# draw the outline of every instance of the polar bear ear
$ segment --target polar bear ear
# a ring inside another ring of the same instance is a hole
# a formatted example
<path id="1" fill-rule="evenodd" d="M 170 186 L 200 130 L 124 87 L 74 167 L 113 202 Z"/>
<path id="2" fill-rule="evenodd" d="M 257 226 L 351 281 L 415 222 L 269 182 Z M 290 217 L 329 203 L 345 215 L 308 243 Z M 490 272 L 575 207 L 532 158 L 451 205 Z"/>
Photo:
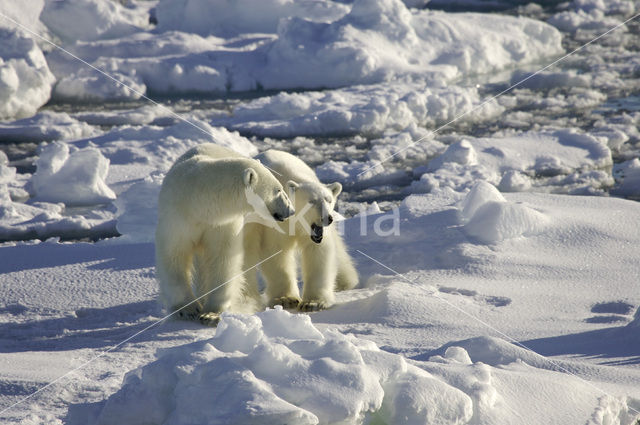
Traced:
<path id="1" fill-rule="evenodd" d="M 244 183 L 246 187 L 254 187 L 257 183 L 258 179 L 258 175 L 256 171 L 255 170 L 251 168 L 246 168 L 243 173 L 243 177 Z"/>
<path id="2" fill-rule="evenodd" d="M 293 193 L 294 192 L 299 188 L 299 184 L 292 180 L 290 180 L 286 182 L 285 187 L 288 189 L 289 193 Z"/>
<path id="3" fill-rule="evenodd" d="M 342 186 L 341 183 L 337 182 L 335 182 L 330 184 L 329 184 L 326 186 L 332 193 L 335 199 L 340 194 L 342 190 Z"/>

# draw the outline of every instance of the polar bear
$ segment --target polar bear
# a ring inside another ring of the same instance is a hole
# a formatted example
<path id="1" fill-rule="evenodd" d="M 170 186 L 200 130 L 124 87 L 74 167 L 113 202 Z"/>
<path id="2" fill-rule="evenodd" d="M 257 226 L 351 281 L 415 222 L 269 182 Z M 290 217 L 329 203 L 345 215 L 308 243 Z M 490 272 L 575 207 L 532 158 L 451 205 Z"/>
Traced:
<path id="1" fill-rule="evenodd" d="M 288 190 L 296 212 L 287 222 L 272 226 L 255 223 L 246 223 L 244 233 L 245 269 L 273 255 L 268 261 L 260 264 L 260 269 L 266 285 L 266 295 L 270 305 L 282 305 L 287 308 L 298 306 L 299 310 L 307 311 L 323 309 L 334 303 L 334 289 L 342 290 L 354 288 L 358 282 L 358 274 L 335 225 L 331 226 L 336 200 L 342 189 L 341 183 L 322 184 L 312 169 L 300 159 L 286 152 L 275 150 L 269 150 L 254 157 L 265 165 Z M 303 288 L 302 300 L 298 290 L 296 256 L 300 253 Z M 256 272 L 250 271 L 247 277 L 249 286 L 257 286 Z"/>
<path id="2" fill-rule="evenodd" d="M 254 212 L 255 208 L 251 201 L 259 200 L 264 208 L 275 220 L 282 221 L 294 213 L 292 204 L 279 181 L 262 165 L 256 160 L 243 157 L 225 148 L 210 144 L 191 149 L 177 160 L 164 178 L 158 200 L 158 222 L 156 232 L 156 275 L 159 286 L 160 298 L 166 309 L 171 312 L 178 311 L 181 318 L 200 321 L 212 325 L 217 323 L 221 311 L 231 310 L 248 312 L 257 308 L 257 292 L 247 285 L 243 272 L 243 240 L 241 234 L 245 215 Z"/>

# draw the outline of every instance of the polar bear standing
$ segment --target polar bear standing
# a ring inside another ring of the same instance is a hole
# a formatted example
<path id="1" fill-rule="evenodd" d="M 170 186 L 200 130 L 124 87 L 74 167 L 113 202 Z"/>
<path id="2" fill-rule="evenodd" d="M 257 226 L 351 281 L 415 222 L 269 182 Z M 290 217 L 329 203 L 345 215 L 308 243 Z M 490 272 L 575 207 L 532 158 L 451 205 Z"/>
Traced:
<path id="1" fill-rule="evenodd" d="M 358 274 L 335 225 L 331 226 L 336 200 L 342 189 L 341 183 L 322 184 L 312 169 L 300 159 L 286 152 L 275 150 L 270 150 L 256 156 L 288 190 L 297 212 L 286 222 L 273 227 L 251 222 L 245 226 L 245 268 L 251 266 L 281 250 L 283 251 L 259 266 L 266 284 L 266 294 L 270 305 L 280 304 L 288 308 L 297 306 L 306 311 L 328 308 L 334 301 L 334 289 L 342 290 L 354 288 L 358 282 Z M 298 291 L 296 256 L 300 252 L 303 287 L 302 301 Z M 257 285 L 256 273 L 252 271 L 248 274 L 249 285 Z"/>
<path id="2" fill-rule="evenodd" d="M 255 211 L 255 207 L 249 202 L 258 198 L 265 210 L 275 219 L 281 221 L 293 214 L 293 207 L 280 182 L 262 165 L 256 160 L 243 157 L 227 149 L 211 144 L 191 149 L 177 160 L 164 179 L 158 201 L 158 224 L 156 232 L 156 271 L 161 301 L 170 312 L 179 310 L 180 317 L 193 320 L 197 319 L 207 324 L 217 324 L 218 313 L 227 310 L 245 311 L 258 307 L 250 302 L 258 293 L 247 286 L 243 274 L 243 242 L 241 233 L 245 215 Z M 200 301 L 192 302 L 201 296 Z"/>

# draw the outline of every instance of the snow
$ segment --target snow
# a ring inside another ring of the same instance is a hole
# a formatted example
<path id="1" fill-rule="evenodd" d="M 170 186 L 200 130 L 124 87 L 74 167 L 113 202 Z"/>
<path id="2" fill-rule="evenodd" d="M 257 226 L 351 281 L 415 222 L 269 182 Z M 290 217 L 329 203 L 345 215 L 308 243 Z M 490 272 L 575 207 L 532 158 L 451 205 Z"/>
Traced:
<path id="1" fill-rule="evenodd" d="M 561 52 L 560 35 L 552 26 L 528 19 L 466 14 L 456 16 L 421 10 L 410 10 L 399 0 L 357 0 L 347 12 L 346 6 L 325 2 L 298 2 L 270 1 L 259 8 L 237 5 L 210 19 L 206 19 L 216 10 L 216 2 L 185 0 L 177 2 L 160 2 L 156 10 L 158 25 L 154 33 L 142 32 L 115 41 L 111 39 L 92 41 L 88 35 L 69 49 L 98 68 L 106 70 L 117 79 L 141 92 L 182 93 L 241 91 L 260 89 L 333 88 L 360 84 L 382 83 L 397 77 L 410 75 L 440 86 L 469 72 L 489 72 L 519 63 L 526 63 Z M 60 52 L 53 52 L 49 61 L 54 73 L 62 81 L 53 96 L 70 99 L 75 95 L 78 100 L 115 99 L 134 95 L 115 85 L 110 79 L 76 66 L 75 60 Z M 104 21 L 93 17 L 85 21 L 99 24 Z M 483 27 L 477 25 L 479 19 L 483 19 Z M 161 57 L 151 54 L 162 51 Z M 108 16 L 119 16 L 115 11 Z M 313 16 L 313 20 L 303 18 Z"/>
<path id="2" fill-rule="evenodd" d="M 633 197 L 638 197 L 640 194 L 640 160 L 636 157 L 635 159 L 624 162 L 616 166 L 616 170 L 620 174 L 622 182 L 614 191 L 614 193 L 620 196 Z"/>
<path id="3" fill-rule="evenodd" d="M 568 10 L 554 15 L 548 20 L 549 23 L 564 31 L 571 32 L 579 30 L 606 30 L 620 23 L 619 17 L 631 15 L 635 11 L 635 7 L 632 2 L 621 0 L 603 1 L 605 0 L 574 0 L 568 6 Z M 618 15 L 613 17 L 609 15 Z"/>
<path id="4" fill-rule="evenodd" d="M 473 187 L 462 202 L 461 218 L 464 223 L 464 230 L 468 235 L 485 243 L 494 243 L 511 238 L 536 235 L 543 231 L 548 220 L 545 215 L 525 205 L 507 202 L 495 187 L 485 182 L 480 182 Z"/>
<path id="5" fill-rule="evenodd" d="M 99 150 L 93 147 L 70 150 L 69 145 L 62 142 L 54 142 L 40 149 L 39 157 L 36 163 L 37 170 L 30 182 L 31 187 L 34 193 L 33 199 L 40 201 L 57 202 L 67 205 L 91 205 L 109 202 L 116 199 L 115 193 L 106 185 L 105 180 L 108 173 L 109 160 L 104 157 Z"/>
<path id="6" fill-rule="evenodd" d="M 32 115 L 43 105 L 48 101 L 55 78 L 49 68 L 41 50 L 32 38 L 20 30 L 11 30 L 4 28 L 0 28 L 0 119 L 5 119 L 13 117 L 27 117 Z"/>
<path id="7" fill-rule="evenodd" d="M 243 0 L 230 4 L 222 0 L 161 0 L 156 7 L 156 17 L 158 21 L 158 30 L 162 32 L 173 30 L 193 33 L 201 35 L 213 35 L 229 38 L 244 33 L 276 33 L 281 18 L 296 17 L 321 22 L 331 22 L 344 16 L 349 10 L 347 6 L 332 2 L 280 0 L 266 0 L 257 4 L 248 0 Z"/>
<path id="8" fill-rule="evenodd" d="M 0 123 L 0 140 L 3 142 L 33 142 L 61 140 L 72 140 L 89 137 L 101 133 L 98 129 L 77 120 L 66 113 L 59 113 L 48 111 L 43 111 L 29 118 L 25 118 L 8 123 Z"/>
<path id="9" fill-rule="evenodd" d="M 378 275 L 386 270 L 362 256 L 356 256 L 365 284 L 361 289 L 338 294 L 339 302 L 333 309 L 311 315 L 292 314 L 277 308 L 253 315 L 225 314 L 217 331 L 173 322 L 161 324 L 140 342 L 131 343 L 88 367 L 87 392 L 62 396 L 70 404 L 65 423 L 139 423 L 196 423 L 235 420 L 242 423 L 280 421 L 284 423 L 357 423 L 372 419 L 385 423 L 456 423 L 507 423 L 534 416 L 537 423 L 571 422 L 601 416 L 624 423 L 632 423 L 640 396 L 637 392 L 640 375 L 633 367 L 605 365 L 636 355 L 638 344 L 630 311 L 611 294 L 633 294 L 637 269 L 633 259 L 640 243 L 640 235 L 632 225 L 639 212 L 637 203 L 614 199 L 532 194 L 501 194 L 481 184 L 465 205 L 482 207 L 481 202 L 526 203 L 541 210 L 548 218 L 546 231 L 496 242 L 492 248 L 472 240 L 454 226 L 463 222 L 458 203 L 443 195 L 413 195 L 404 202 L 400 236 L 376 237 L 372 230 L 379 215 L 367 216 L 368 235 L 359 235 L 362 216 L 345 222 L 351 246 L 407 275 Z M 159 308 L 154 303 L 153 244 L 112 242 L 93 245 L 44 243 L 0 248 L 4 257 L 3 315 L 7 338 L 22 336 L 4 346 L 13 352 L 18 348 L 47 352 L 100 344 L 104 335 L 115 343 L 159 319 Z M 621 316 L 623 325 L 585 320 L 592 310 L 592 317 Z M 69 361 L 50 357 L 64 371 L 85 360 Z M 555 356 L 550 359 L 513 344 L 511 338 L 540 353 Z M 602 357 L 601 361 L 586 361 L 570 353 Z M 41 327 L 30 313 L 49 318 Z M 103 373 L 118 364 L 119 373 Z M 640 300 L 632 296 L 627 298 L 634 307 Z M 550 411 L 558 412 L 552 419 L 545 414 Z M 459 267 L 467 261 L 475 267 Z M 552 329 L 564 329 L 559 336 Z"/>
<path id="10" fill-rule="evenodd" d="M 425 125 L 442 124 L 478 107 L 480 102 L 477 90 L 473 88 L 447 87 L 436 87 L 423 83 L 410 83 L 397 86 L 379 84 L 368 86 L 353 86 L 346 88 L 316 92 L 288 93 L 284 92 L 274 96 L 263 97 L 237 107 L 231 117 L 218 117 L 214 121 L 241 131 L 264 136 L 287 137 L 294 135 L 327 135 L 380 134 L 389 128 L 400 130 L 412 125 Z M 489 104 L 484 108 L 473 114 L 473 118 L 480 120 L 496 115 L 503 110 L 497 104 Z"/>
<path id="11" fill-rule="evenodd" d="M 31 31 L 41 36 L 48 36 L 48 29 L 40 20 L 40 16 L 46 0 L 25 0 L 19 3 L 11 0 L 0 0 L 0 9 L 3 13 L 0 16 L 0 27 L 16 30 L 21 25 L 25 26 Z"/>
<path id="12" fill-rule="evenodd" d="M 590 135 L 572 131 L 561 130 L 550 132 L 537 132 L 523 133 L 516 136 L 487 139 L 465 139 L 448 146 L 444 153 L 431 161 L 425 166 L 418 167 L 412 172 L 421 178 L 413 185 L 416 190 L 430 191 L 434 188 L 450 187 L 458 191 L 468 188 L 479 178 L 500 186 L 505 191 L 545 190 L 540 184 L 545 185 L 550 192 L 589 193 L 594 194 L 613 183 L 611 176 L 600 171 L 612 166 L 612 154 L 606 143 Z M 544 178 L 534 183 L 530 178 L 535 176 Z"/>
<path id="13" fill-rule="evenodd" d="M 13 424 L 232 423 L 353 424 L 635 424 L 640 416 L 638 255 L 640 251 L 640 98 L 638 22 L 631 22 L 546 69 L 541 68 L 634 15 L 639 1 L 510 2 L 499 0 L 224 1 L 220 0 L 30 0 L 22 2 L 0 0 L 0 355 L 0 422 Z M 157 301 L 153 247 L 159 186 L 170 165 L 186 150 L 211 141 L 250 157 L 273 147 L 291 152 L 312 166 L 322 181 L 343 183 L 337 210 L 347 219 L 336 220 L 361 276 L 358 288 L 337 293 L 333 308 L 308 314 L 276 308 L 249 315 L 225 313 L 216 329 L 166 317 Z M 38 37 L 51 40 L 122 83 L 117 83 Z"/>
<path id="14" fill-rule="evenodd" d="M 64 42 L 71 42 L 77 40 L 93 40 L 109 38 L 118 38 L 133 34 L 148 26 L 148 19 L 143 10 L 132 10 L 116 2 L 97 0 L 66 0 L 64 1 L 47 1 L 40 15 L 40 19 L 54 35 L 58 37 Z M 75 25 L 68 25 L 71 21 Z"/>

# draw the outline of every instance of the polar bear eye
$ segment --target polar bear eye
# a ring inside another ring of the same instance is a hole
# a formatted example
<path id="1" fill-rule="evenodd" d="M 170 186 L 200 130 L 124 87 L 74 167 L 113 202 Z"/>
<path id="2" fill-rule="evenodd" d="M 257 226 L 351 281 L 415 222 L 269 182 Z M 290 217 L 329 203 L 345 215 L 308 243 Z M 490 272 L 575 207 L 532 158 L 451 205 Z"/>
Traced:
<path id="1" fill-rule="evenodd" d="M 325 202 L 330 204 L 332 200 L 333 199 L 329 196 L 327 196 L 324 198 Z"/>

